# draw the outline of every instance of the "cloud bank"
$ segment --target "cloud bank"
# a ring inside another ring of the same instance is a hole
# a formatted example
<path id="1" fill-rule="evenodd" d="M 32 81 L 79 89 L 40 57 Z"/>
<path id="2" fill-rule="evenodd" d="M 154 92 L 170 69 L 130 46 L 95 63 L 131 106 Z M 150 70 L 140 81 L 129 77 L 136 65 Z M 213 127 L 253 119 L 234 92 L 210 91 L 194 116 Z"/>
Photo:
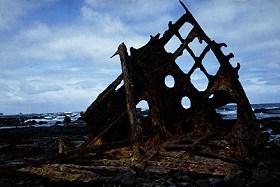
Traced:
<path id="1" fill-rule="evenodd" d="M 109 58 L 116 50 L 119 44 L 123 41 L 129 47 L 139 48 L 148 41 L 150 35 L 162 34 L 167 28 L 168 21 L 175 21 L 185 12 L 179 2 L 164 0 L 157 1 L 143 0 L 139 1 L 123 0 L 118 1 L 108 0 L 104 1 L 100 0 L 71 1 L 47 0 L 39 1 L 1 0 L 0 5 L 0 67 L 2 71 L 0 75 L 0 112 L 7 113 L 18 113 L 68 111 L 75 111 L 84 110 L 108 84 L 116 78 L 121 71 L 119 58 Z M 228 48 L 223 49 L 226 54 L 231 52 L 235 54 L 232 64 L 241 63 L 240 79 L 251 102 L 255 103 L 268 102 L 279 102 L 280 84 L 279 80 L 280 60 L 280 25 L 278 25 L 280 4 L 277 0 L 265 2 L 258 0 L 233 0 L 225 1 L 219 0 L 199 1 L 193 1 L 184 2 L 210 38 L 218 42 L 224 42 L 228 44 Z M 196 77 L 200 83 L 200 77 Z"/>

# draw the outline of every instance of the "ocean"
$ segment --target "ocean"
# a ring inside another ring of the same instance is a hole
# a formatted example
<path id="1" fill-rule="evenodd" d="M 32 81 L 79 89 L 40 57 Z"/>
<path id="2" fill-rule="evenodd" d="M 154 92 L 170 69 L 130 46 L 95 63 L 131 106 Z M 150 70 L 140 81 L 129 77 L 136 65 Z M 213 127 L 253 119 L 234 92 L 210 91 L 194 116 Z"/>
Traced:
<path id="1" fill-rule="evenodd" d="M 269 104 L 251 104 L 252 109 L 257 119 L 276 118 L 280 118 L 280 103 L 271 103 Z M 217 113 L 221 114 L 223 119 L 237 119 L 237 106 L 233 104 L 229 104 L 216 110 L 217 112 Z"/>
<path id="2" fill-rule="evenodd" d="M 73 123 L 77 122 L 77 124 L 83 123 L 79 121 L 80 116 L 80 112 L 58 112 L 56 113 L 45 113 L 37 114 L 35 113 L 31 114 L 27 114 L 7 115 L 1 115 L 0 118 L 0 130 L 3 129 L 18 128 L 39 127 L 50 127 L 55 125 L 62 126 L 64 125 L 64 120 L 66 115 L 67 116 L 71 119 L 72 124 Z"/>
<path id="3" fill-rule="evenodd" d="M 37 127 L 49 127 L 54 125 L 58 125 L 62 126 L 65 116 L 71 117 L 71 123 L 78 121 L 80 117 L 80 112 L 59 112 L 57 113 L 53 113 L 33 114 L 29 114 L 7 115 L 0 115 L 0 129 L 18 128 Z M 280 103 L 272 103 L 270 104 L 253 104 L 251 105 L 256 117 L 258 120 L 280 118 Z M 223 107 L 216 109 L 217 113 L 221 114 L 223 119 L 232 120 L 237 119 L 237 106 L 233 104 L 230 104 Z M 9 118 L 14 120 L 14 122 L 7 122 Z M 146 109 L 142 109 L 142 111 L 144 110 Z"/>

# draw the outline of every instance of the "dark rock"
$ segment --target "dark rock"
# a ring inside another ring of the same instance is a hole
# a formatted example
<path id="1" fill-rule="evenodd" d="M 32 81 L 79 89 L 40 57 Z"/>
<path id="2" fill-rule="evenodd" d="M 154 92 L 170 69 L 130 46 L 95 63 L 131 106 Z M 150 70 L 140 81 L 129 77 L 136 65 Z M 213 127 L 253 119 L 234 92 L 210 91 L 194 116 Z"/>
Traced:
<path id="1" fill-rule="evenodd" d="M 173 180 L 171 179 L 173 178 L 167 178 L 169 179 L 165 182 L 169 185 L 168 186 L 172 187 L 176 187 L 176 186 Z"/>
<path id="2" fill-rule="evenodd" d="M 47 122 L 45 121 L 39 121 L 38 124 L 42 125 L 43 124 L 47 124 Z"/>
<path id="3" fill-rule="evenodd" d="M 272 134 L 277 135 L 275 134 L 280 134 L 280 127 L 279 129 L 280 125 L 279 124 L 279 127 L 275 128 L 272 129 Z"/>
<path id="4" fill-rule="evenodd" d="M 280 179 L 278 175 L 278 178 L 267 177 L 258 182 L 255 186 L 260 187 L 266 186 L 267 187 L 278 187 L 280 183 Z"/>
<path id="5" fill-rule="evenodd" d="M 36 121 L 34 120 L 28 120 L 30 121 L 26 121 L 25 124 L 28 125 L 35 125 L 36 123 Z"/>
<path id="6" fill-rule="evenodd" d="M 273 140 L 271 143 L 270 147 L 269 152 L 271 156 L 278 157 L 279 159 L 280 155 L 280 140 Z"/>
<path id="7" fill-rule="evenodd" d="M 60 121 L 56 121 L 54 125 L 58 125 L 63 123 Z"/>
<path id="8" fill-rule="evenodd" d="M 66 115 L 63 121 L 64 124 L 68 124 L 71 123 L 71 118 L 70 117 Z"/>
<path id="9" fill-rule="evenodd" d="M 121 182 L 125 185 L 132 186 L 134 182 L 133 179 L 134 179 L 133 177 L 133 173 L 129 172 L 122 172 L 118 173 L 116 177 L 116 181 L 120 181 Z M 144 183 L 143 180 L 142 182 Z"/>
<path id="10" fill-rule="evenodd" d="M 219 178 L 209 178 L 210 187 L 222 187 L 226 186 L 226 183 L 223 179 Z"/>
<path id="11" fill-rule="evenodd" d="M 235 175 L 229 175 L 225 176 L 224 180 L 226 185 L 226 186 L 231 187 L 240 187 L 244 186 L 245 182 L 245 179 L 238 174 L 233 174 Z"/>
<path id="12" fill-rule="evenodd" d="M 270 120 L 263 122 L 261 125 L 265 128 L 273 128 L 271 129 L 275 128 L 279 128 L 280 126 L 280 121 L 278 120 Z"/>
<path id="13" fill-rule="evenodd" d="M 254 168 L 251 170 L 252 174 L 252 179 L 255 181 L 260 181 L 266 178 L 267 178 L 268 174 L 268 170 L 266 170 L 258 168 Z"/>
<path id="14" fill-rule="evenodd" d="M 208 187 L 209 186 L 209 182 L 208 179 L 198 179 L 196 182 L 197 185 L 201 187 Z"/>

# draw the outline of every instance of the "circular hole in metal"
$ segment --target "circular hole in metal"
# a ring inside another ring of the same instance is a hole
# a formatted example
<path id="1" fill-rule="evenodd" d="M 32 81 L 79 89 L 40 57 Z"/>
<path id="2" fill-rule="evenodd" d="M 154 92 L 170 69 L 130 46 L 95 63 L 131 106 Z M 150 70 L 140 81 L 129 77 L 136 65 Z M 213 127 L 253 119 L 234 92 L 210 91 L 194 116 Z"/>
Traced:
<path id="1" fill-rule="evenodd" d="M 171 75 L 167 75 L 165 78 L 165 85 L 169 88 L 173 88 L 175 84 L 175 81 L 173 76 Z"/>
<path id="2" fill-rule="evenodd" d="M 184 96 L 181 101 L 182 106 L 185 110 L 186 109 L 190 108 L 190 103 L 191 105 L 190 100 L 187 96 Z"/>
<path id="3" fill-rule="evenodd" d="M 149 108 L 148 102 L 146 100 L 142 100 L 139 102 L 138 103 L 136 106 L 137 109 L 141 109 L 143 111 L 144 110 L 148 110 Z"/>
<path id="4" fill-rule="evenodd" d="M 217 109 L 216 108 L 216 112 L 220 114 L 222 118 L 222 119 L 229 120 L 237 120 L 237 115 L 238 117 L 237 110 L 237 104 L 235 103 L 228 103 L 230 104 L 224 105 L 224 106 Z"/>
<path id="5" fill-rule="evenodd" d="M 137 113 L 137 117 L 141 119 L 141 118 L 149 116 L 149 106 L 147 101 L 146 100 L 142 100 L 136 105 Z"/>

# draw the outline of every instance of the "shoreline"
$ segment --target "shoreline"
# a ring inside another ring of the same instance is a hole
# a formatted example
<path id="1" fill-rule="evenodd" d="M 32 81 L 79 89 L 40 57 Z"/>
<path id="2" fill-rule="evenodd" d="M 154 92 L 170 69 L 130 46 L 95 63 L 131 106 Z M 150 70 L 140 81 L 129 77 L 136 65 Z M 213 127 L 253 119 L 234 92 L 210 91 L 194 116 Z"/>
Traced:
<path id="1" fill-rule="evenodd" d="M 84 123 L 69 123 L 71 124 L 61 126 L 57 125 L 49 127 L 32 127 L 24 128 L 2 129 L 0 131 L 0 171 L 1 175 L 0 180 L 0 186 L 34 186 L 43 185 L 47 186 L 57 184 L 78 185 L 90 185 L 86 183 L 69 182 L 63 181 L 58 182 L 39 177 L 21 173 L 14 171 L 5 171 L 8 165 L 27 164 L 32 161 L 52 156 L 59 152 L 59 140 L 62 137 L 68 140 L 76 146 L 82 143 L 90 136 L 91 132 Z M 168 181 L 173 184 L 181 184 L 186 183 L 191 184 L 194 186 L 210 186 L 210 184 L 227 182 L 230 183 L 242 184 L 248 186 L 259 186 L 270 185 L 270 187 L 275 186 L 280 183 L 280 140 L 279 139 L 268 141 L 266 144 L 256 155 L 255 162 L 249 165 L 242 165 L 244 168 L 245 174 L 231 176 L 233 178 L 225 180 L 225 177 L 213 176 L 203 176 L 185 171 L 181 171 L 165 174 L 167 175 L 158 175 L 145 173 L 141 173 L 133 180 L 139 185 L 151 185 L 168 186 L 167 180 Z M 276 136 L 280 136 L 280 118 L 267 118 L 256 121 L 260 124 L 262 132 L 269 132 Z M 106 184 L 106 181 L 98 181 L 94 184 Z M 148 175 L 153 175 L 154 179 L 152 181 Z M 225 176 L 229 178 L 230 176 Z"/>

